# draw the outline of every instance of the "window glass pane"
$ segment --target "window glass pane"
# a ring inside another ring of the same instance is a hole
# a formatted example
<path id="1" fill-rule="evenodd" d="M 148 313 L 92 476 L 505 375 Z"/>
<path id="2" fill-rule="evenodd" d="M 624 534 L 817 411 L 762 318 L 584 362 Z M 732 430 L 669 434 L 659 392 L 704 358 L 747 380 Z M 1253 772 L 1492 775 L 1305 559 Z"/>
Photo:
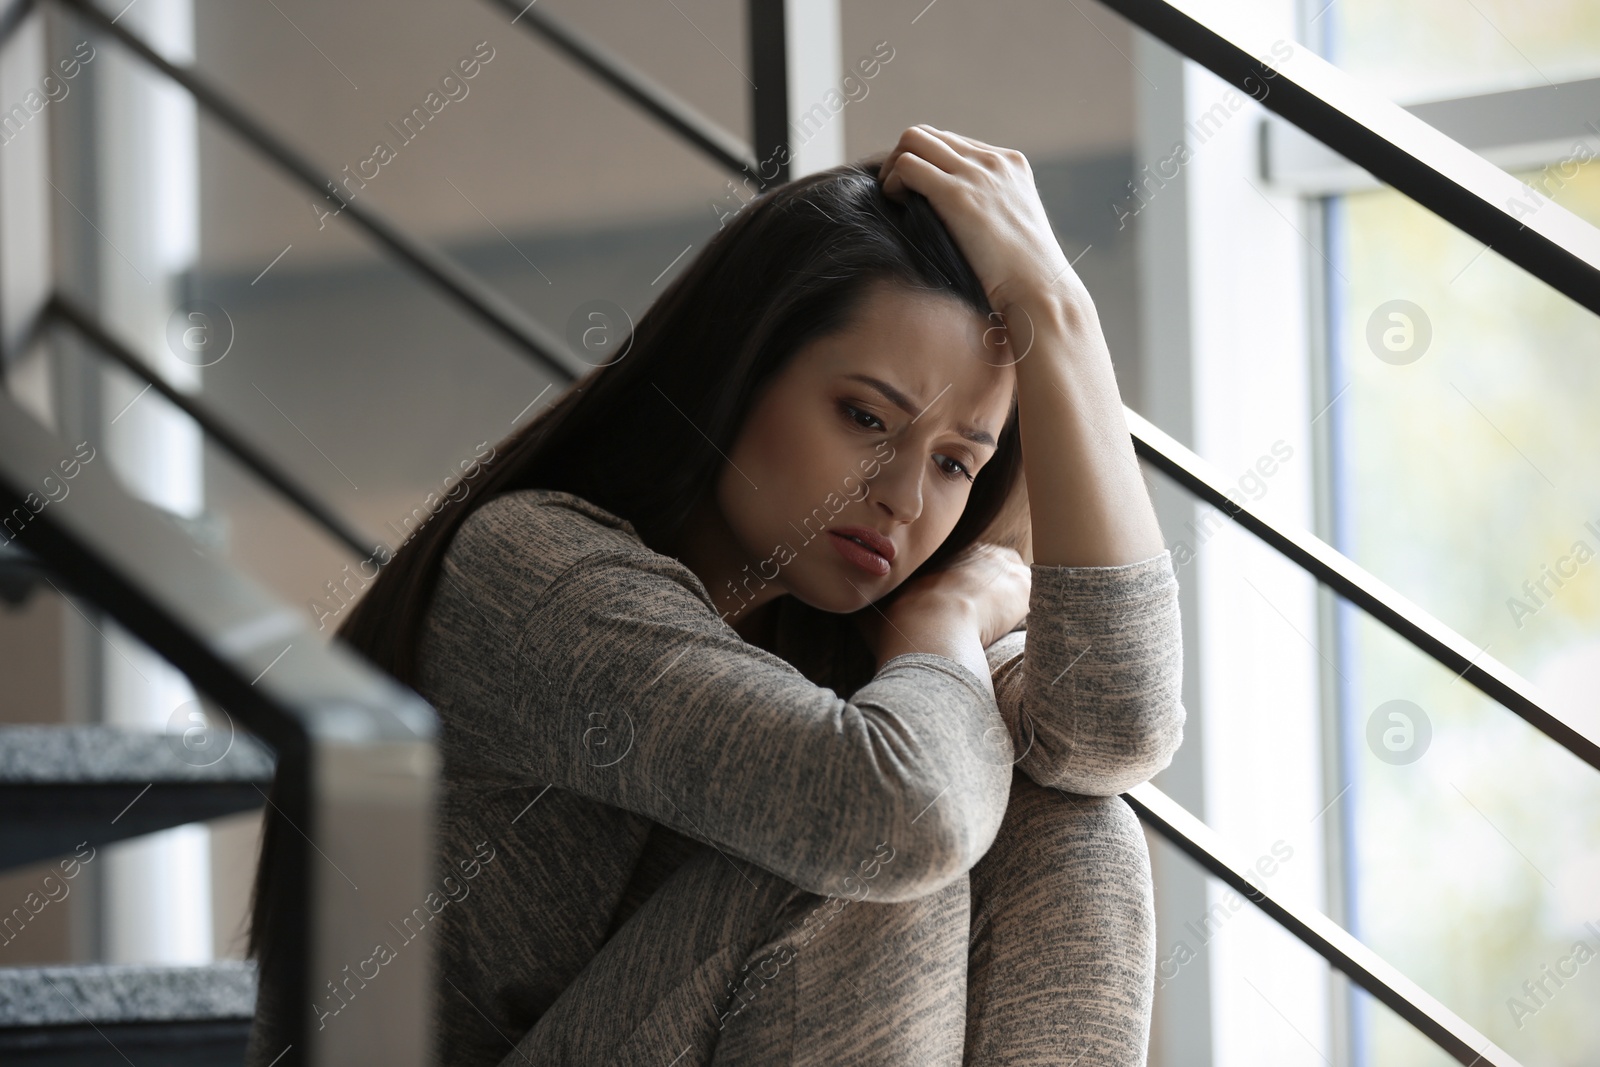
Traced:
<path id="1" fill-rule="evenodd" d="M 1377 0 L 1309 0 L 1312 29 L 1326 34 L 1331 60 L 1396 101 L 1404 103 L 1600 76 L 1600 6 L 1589 0 L 1409 0 L 1400 4 Z"/>
<path id="2" fill-rule="evenodd" d="M 1544 691 L 1554 712 L 1600 738 L 1600 484 L 1592 465 L 1600 450 L 1600 320 L 1408 199 L 1385 190 L 1347 196 L 1332 203 L 1334 389 L 1349 385 L 1334 406 L 1337 541 L 1344 552 Z M 1354 784 L 1346 801 L 1353 929 L 1364 941 L 1523 1063 L 1600 1063 L 1593 1007 L 1600 995 L 1600 774 L 1359 612 L 1343 612 L 1341 669 L 1346 761 Z M 1387 1012 L 1356 1012 L 1367 1063 L 1446 1063 L 1444 1056 L 1419 1057 L 1411 1028 Z M 1600 166 L 1518 175 L 1591 223 L 1600 223 Z"/>

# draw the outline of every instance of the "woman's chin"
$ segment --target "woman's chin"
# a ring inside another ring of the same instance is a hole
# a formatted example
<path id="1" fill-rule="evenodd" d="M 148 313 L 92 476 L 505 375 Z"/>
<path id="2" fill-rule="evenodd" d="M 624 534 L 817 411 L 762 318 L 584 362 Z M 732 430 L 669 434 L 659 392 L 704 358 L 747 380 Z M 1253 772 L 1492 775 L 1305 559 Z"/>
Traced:
<path id="1" fill-rule="evenodd" d="M 831 573 L 825 574 L 820 581 L 814 576 L 797 576 L 788 583 L 788 590 L 795 598 L 815 609 L 835 614 L 852 614 L 862 610 L 890 593 L 900 582 L 890 575 L 878 578 L 868 575 L 850 575 L 839 569 L 831 569 Z"/>

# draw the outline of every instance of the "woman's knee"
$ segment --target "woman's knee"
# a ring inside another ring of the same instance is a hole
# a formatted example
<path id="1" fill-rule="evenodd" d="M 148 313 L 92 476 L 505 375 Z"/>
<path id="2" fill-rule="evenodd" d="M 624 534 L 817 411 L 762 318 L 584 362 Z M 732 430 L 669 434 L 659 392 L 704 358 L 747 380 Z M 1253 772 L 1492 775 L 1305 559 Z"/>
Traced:
<path id="1" fill-rule="evenodd" d="M 1064 893 L 1087 886 L 1116 887 L 1144 898 L 1150 897 L 1150 863 L 1147 843 L 1136 814 L 1122 797 L 1081 795 L 1041 786 L 1019 772 L 1014 779 L 1006 816 L 992 848 L 972 871 L 975 892 L 996 892 L 1019 883 L 1034 887 L 1050 881 L 1061 882 Z"/>
<path id="2" fill-rule="evenodd" d="M 774 917 L 766 940 L 735 966 L 718 1012 L 717 1065 L 805 1062 L 878 1063 L 877 1055 L 892 1049 L 894 1062 L 959 1063 L 965 1003 L 965 966 L 970 918 L 970 883 L 964 874 L 937 892 L 907 901 L 883 902 L 803 893 Z M 795 1051 L 795 1041 L 805 1042 L 805 1054 Z"/>

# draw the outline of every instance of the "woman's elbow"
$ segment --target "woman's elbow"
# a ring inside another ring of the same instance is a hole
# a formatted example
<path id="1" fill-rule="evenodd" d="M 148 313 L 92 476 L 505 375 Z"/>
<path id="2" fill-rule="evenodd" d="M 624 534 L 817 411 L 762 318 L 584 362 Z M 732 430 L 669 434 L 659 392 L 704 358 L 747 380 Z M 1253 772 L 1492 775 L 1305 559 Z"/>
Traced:
<path id="1" fill-rule="evenodd" d="M 1160 706 L 1136 711 L 1104 725 L 1092 737 L 1061 746 L 1040 745 L 1038 755 L 1029 768 L 1032 777 L 1041 784 L 1082 795 L 1111 796 L 1126 792 L 1168 767 L 1182 742 L 1187 710 L 1175 699 Z"/>
<path id="2" fill-rule="evenodd" d="M 1096 793 L 1105 796 L 1121 794 L 1145 782 L 1169 766 L 1182 742 L 1186 711 L 1180 702 L 1174 701 L 1158 714 L 1140 717 L 1131 732 L 1125 758 L 1118 760 L 1108 760 Z"/>

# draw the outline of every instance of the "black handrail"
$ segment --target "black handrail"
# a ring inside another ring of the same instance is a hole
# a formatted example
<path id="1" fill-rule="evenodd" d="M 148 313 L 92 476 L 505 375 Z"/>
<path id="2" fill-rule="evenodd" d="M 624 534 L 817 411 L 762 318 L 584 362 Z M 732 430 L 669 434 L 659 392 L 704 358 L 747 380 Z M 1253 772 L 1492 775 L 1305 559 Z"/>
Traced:
<path id="1" fill-rule="evenodd" d="M 567 383 L 575 379 L 588 368 L 579 367 L 560 339 L 435 248 L 404 233 L 375 208 L 343 200 L 342 214 L 348 214 L 358 225 L 486 325 L 496 331 L 520 351 Z M 312 164 L 194 71 L 172 64 L 125 27 L 114 22 L 88 0 L 55 0 L 128 48 L 134 55 L 182 87 L 207 111 L 320 198 L 334 185 Z"/>
<path id="2" fill-rule="evenodd" d="M 1137 453 L 1196 496 L 1214 506 L 1306 572 L 1370 614 L 1416 648 L 1484 692 L 1595 769 L 1600 770 L 1600 745 L 1540 705 L 1530 684 L 1329 545 L 1310 534 L 1274 522 L 1227 496 L 1223 481 L 1214 474 L 1204 460 L 1133 411 L 1125 408 Z"/>
<path id="3" fill-rule="evenodd" d="M 95 318 L 74 301 L 58 292 L 52 295 L 42 313 L 43 318 L 70 326 L 96 349 L 147 383 L 195 422 L 203 432 L 358 555 L 364 556 L 379 546 L 368 543 L 341 518 L 266 457 L 195 400 L 172 386 L 160 374 L 153 371 L 125 345 L 110 334 Z"/>
<path id="4" fill-rule="evenodd" d="M 724 169 L 757 177 L 758 164 L 746 144 L 600 43 L 534 4 L 513 0 L 487 0 L 514 16 L 512 20 L 538 35 L 697 148 Z"/>
<path id="5" fill-rule="evenodd" d="M 1527 212 L 1529 187 L 1354 79 L 1303 46 L 1288 46 L 1286 59 L 1274 55 L 1275 66 L 1265 61 L 1271 47 L 1261 47 L 1255 56 L 1240 30 L 1224 25 L 1225 13 L 1182 10 L 1165 0 L 1099 0 L 1102 4 L 1209 70 L 1315 138 L 1591 311 L 1600 314 L 1600 231 L 1555 203 L 1540 203 L 1537 211 Z"/>
<path id="6" fill-rule="evenodd" d="M 1264 913 L 1412 1025 L 1462 1064 L 1495 1067 L 1517 1067 L 1519 1063 L 1336 923 L 1316 911 L 1287 902 L 1260 887 L 1245 868 L 1228 858 L 1219 837 L 1206 825 L 1148 782 L 1123 795 L 1141 818 L 1202 867 L 1260 908 Z"/>

